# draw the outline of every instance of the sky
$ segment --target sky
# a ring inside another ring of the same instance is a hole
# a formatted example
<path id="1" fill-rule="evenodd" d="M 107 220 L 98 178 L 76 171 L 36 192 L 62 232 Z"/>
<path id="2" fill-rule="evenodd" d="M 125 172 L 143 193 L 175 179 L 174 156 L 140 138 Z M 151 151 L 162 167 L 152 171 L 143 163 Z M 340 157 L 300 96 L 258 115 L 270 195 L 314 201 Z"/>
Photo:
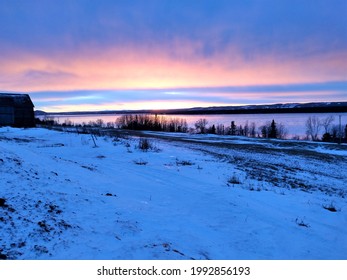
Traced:
<path id="1" fill-rule="evenodd" d="M 234 105 L 347 101 L 347 1 L 343 0 L 173 0 L 73 0 L 0 0 L 0 92 L 17 92 L 30 94 L 36 109 L 50 112 L 98 110 L 153 109 L 184 108 Z"/>

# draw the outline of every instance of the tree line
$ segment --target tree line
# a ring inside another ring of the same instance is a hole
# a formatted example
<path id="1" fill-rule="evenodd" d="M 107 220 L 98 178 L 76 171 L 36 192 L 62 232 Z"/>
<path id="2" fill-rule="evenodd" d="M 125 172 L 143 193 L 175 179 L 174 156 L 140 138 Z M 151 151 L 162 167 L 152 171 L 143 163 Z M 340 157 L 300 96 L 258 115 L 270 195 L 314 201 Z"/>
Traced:
<path id="1" fill-rule="evenodd" d="M 188 126 L 186 120 L 181 118 L 169 118 L 162 116 L 155 115 L 137 114 L 133 115 L 129 113 L 128 115 L 124 115 L 118 118 L 115 123 L 118 128 L 134 130 L 145 130 L 154 131 L 177 132 L 188 132 Z"/>
<path id="2" fill-rule="evenodd" d="M 193 133 L 239 136 L 280 139 L 286 139 L 288 134 L 286 127 L 281 123 L 277 123 L 274 119 L 258 127 L 255 122 L 249 123 L 247 120 L 244 125 L 238 124 L 234 121 L 231 121 L 229 126 L 224 124 L 210 125 L 207 119 L 203 118 L 196 121 L 193 128 L 188 126 L 187 121 L 182 118 L 171 118 L 161 115 L 139 114 L 127 114 L 117 118 L 115 122 L 109 122 L 105 123 L 102 119 L 76 125 L 68 119 L 61 124 L 55 121 L 51 118 L 47 118 L 41 121 L 37 120 L 37 124 L 72 126 L 86 128 L 116 128 L 134 130 L 138 130 Z M 334 124 L 335 119 L 332 115 L 325 118 L 319 118 L 315 116 L 311 116 L 305 121 L 306 135 L 304 140 L 320 141 L 327 142 L 342 142 L 347 143 L 347 125 L 338 125 Z M 299 140 L 299 137 L 292 138 Z"/>
<path id="3" fill-rule="evenodd" d="M 206 133 L 222 135 L 243 136 L 256 138 L 254 137 L 286 139 L 287 134 L 287 130 L 282 123 L 278 124 L 273 120 L 257 128 L 255 122 L 249 123 L 248 121 L 243 125 L 236 125 L 235 121 L 231 121 L 230 126 L 226 126 L 222 124 L 213 125 L 208 128 L 208 121 L 205 119 L 199 119 L 195 124 L 196 132 L 203 134 Z"/>

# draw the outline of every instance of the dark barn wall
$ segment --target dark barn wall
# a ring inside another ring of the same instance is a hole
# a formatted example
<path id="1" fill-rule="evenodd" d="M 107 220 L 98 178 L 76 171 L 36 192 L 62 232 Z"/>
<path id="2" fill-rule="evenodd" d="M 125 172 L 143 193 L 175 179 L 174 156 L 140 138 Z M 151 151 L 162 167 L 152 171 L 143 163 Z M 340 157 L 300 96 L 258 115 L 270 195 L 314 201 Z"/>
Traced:
<path id="1" fill-rule="evenodd" d="M 14 126 L 19 127 L 31 127 L 35 126 L 34 117 L 34 113 L 33 108 L 15 108 L 14 119 Z"/>
<path id="2" fill-rule="evenodd" d="M 12 125 L 14 122 L 14 108 L 12 107 L 6 106 L 8 107 L 2 106 L 0 106 L 0 125 Z M 1 100 L 0 103 L 1 105 Z"/>
<path id="3" fill-rule="evenodd" d="M 34 127 L 35 125 L 34 110 L 34 106 L 31 100 L 29 95 L 25 94 L 4 94 L 0 93 L 0 126 L 28 127 Z"/>

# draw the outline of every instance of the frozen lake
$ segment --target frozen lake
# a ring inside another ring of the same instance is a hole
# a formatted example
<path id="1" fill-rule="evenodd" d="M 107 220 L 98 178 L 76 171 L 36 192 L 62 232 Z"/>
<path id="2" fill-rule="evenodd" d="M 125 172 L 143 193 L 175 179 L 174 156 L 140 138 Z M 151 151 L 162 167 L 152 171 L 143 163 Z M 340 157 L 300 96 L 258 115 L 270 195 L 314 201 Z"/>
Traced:
<path id="1" fill-rule="evenodd" d="M 226 126 L 230 126 L 231 121 L 234 121 L 237 126 L 240 125 L 244 126 L 247 121 L 250 125 L 253 121 L 257 128 L 273 120 L 278 124 L 282 123 L 288 131 L 288 139 L 295 136 L 304 137 L 306 133 L 305 123 L 310 116 L 315 116 L 322 120 L 330 116 L 334 117 L 333 125 L 339 125 L 339 118 L 341 115 L 341 122 L 343 132 L 347 122 L 347 113 L 286 113 L 284 114 L 227 114 L 205 115 L 164 115 L 168 118 L 181 118 L 186 119 L 189 127 L 194 127 L 194 123 L 199 119 L 204 118 L 208 120 L 208 126 L 222 124 Z M 54 119 L 60 123 L 64 123 L 67 119 L 75 124 L 81 124 L 102 119 L 105 123 L 110 122 L 114 122 L 122 115 L 116 114 L 92 114 L 88 115 L 54 115 Z M 323 132 L 323 127 L 320 131 Z"/>

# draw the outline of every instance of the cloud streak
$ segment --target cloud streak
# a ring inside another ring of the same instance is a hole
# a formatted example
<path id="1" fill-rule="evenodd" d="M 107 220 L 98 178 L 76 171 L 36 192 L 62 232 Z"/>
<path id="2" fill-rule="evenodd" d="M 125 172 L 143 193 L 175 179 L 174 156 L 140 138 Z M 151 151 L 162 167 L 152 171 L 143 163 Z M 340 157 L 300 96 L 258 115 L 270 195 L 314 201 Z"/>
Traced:
<path id="1" fill-rule="evenodd" d="M 254 86 L 191 88 L 155 89 L 129 90 L 98 90 L 55 92 L 35 92 L 31 94 L 36 105 L 45 110 L 58 110 L 56 108 L 69 108 L 71 111 L 75 105 L 80 105 L 78 111 L 90 110 L 125 109 L 137 109 L 184 108 L 206 106 L 217 106 L 243 104 L 261 104 L 272 103 L 295 102 L 299 99 L 303 102 L 312 102 L 318 99 L 324 101 L 331 101 L 330 96 L 334 96 L 336 102 L 345 100 L 347 87 L 347 82 L 330 82 L 328 83 L 294 84 L 288 85 L 260 85 Z"/>

